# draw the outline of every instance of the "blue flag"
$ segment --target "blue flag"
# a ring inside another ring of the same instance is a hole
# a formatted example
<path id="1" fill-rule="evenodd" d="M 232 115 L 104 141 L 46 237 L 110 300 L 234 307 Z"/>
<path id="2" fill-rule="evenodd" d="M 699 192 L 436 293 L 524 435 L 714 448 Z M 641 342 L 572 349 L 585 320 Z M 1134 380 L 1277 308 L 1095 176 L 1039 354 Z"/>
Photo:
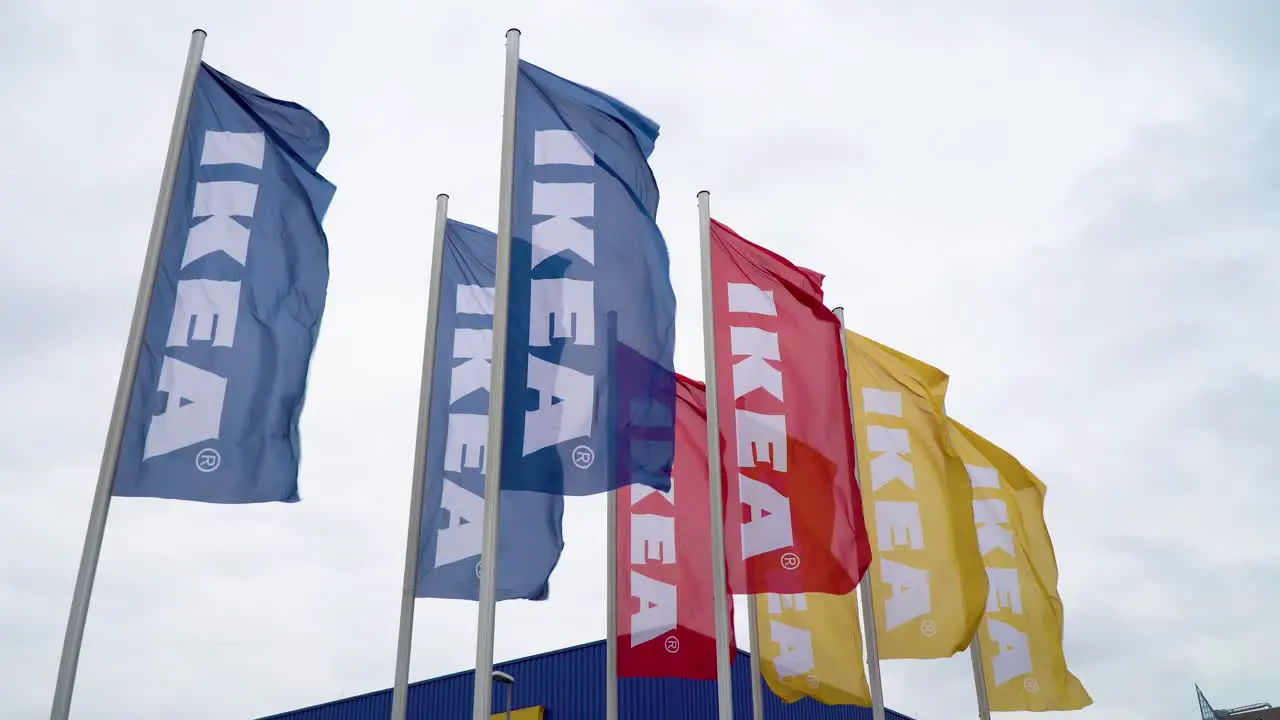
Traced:
<path id="1" fill-rule="evenodd" d="M 658 405 L 674 406 L 675 301 L 665 241 L 655 221 L 659 192 L 647 159 L 658 136 L 658 125 L 619 101 L 521 61 L 518 76 L 512 230 L 510 306 L 503 415 L 503 488 L 569 495 L 593 494 L 635 481 L 666 491 L 670 486 L 670 473 L 615 473 L 609 399 L 617 382 L 610 377 L 612 349 L 604 336 L 609 313 L 616 313 L 617 340 L 649 360 L 655 371 L 670 374 L 670 380 L 636 384 L 670 396 L 653 398 Z"/>
<path id="2" fill-rule="evenodd" d="M 496 256 L 496 237 L 492 232 L 449 219 L 446 227 L 440 288 L 436 288 L 439 318 L 435 341 L 436 359 L 432 374 L 430 419 L 416 596 L 478 600 L 484 512 L 484 456 L 487 442 Z M 563 497 L 551 494 L 504 490 L 501 494 L 498 553 L 497 599 L 547 599 L 549 578 L 562 552 Z"/>
<path id="3" fill-rule="evenodd" d="M 320 224 L 336 189 L 315 170 L 328 148 L 329 132 L 319 119 L 295 103 L 273 99 L 203 64 L 197 77 L 148 317 L 113 485 L 113 495 L 178 499 L 220 503 L 294 502 L 298 500 L 299 429 L 309 365 L 325 305 L 329 274 L 327 240 Z"/>
<path id="4" fill-rule="evenodd" d="M 606 318 L 608 344 L 613 350 L 608 376 L 612 382 L 612 412 L 610 454 L 616 476 L 612 484 L 619 486 L 635 483 L 654 486 L 670 480 L 674 458 L 676 376 L 616 338 L 616 313 L 610 312 Z"/>

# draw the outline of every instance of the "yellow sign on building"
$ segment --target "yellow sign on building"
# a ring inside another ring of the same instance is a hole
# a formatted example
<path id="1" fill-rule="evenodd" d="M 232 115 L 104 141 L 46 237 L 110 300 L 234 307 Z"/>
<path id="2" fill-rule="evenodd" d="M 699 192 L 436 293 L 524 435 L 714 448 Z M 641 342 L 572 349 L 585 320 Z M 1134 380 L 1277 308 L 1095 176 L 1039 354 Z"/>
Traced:
<path id="1" fill-rule="evenodd" d="M 538 706 L 534 707 L 524 708 L 511 711 L 510 720 L 543 720 L 544 716 L 544 710 L 543 706 Z M 503 712 L 495 713 L 491 715 L 491 720 L 507 720 L 508 716 L 505 711 Z"/>

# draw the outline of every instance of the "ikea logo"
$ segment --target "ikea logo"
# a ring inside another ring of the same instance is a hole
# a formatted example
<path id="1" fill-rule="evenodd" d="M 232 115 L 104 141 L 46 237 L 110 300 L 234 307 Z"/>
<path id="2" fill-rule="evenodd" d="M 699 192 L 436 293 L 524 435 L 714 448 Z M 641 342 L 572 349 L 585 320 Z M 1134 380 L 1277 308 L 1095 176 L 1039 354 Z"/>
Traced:
<path id="1" fill-rule="evenodd" d="M 220 436 L 228 378 L 168 354 L 163 357 L 156 391 L 167 394 L 164 410 L 152 419 L 145 436 L 143 460 L 167 454 Z M 241 181 L 213 181 L 196 183 L 190 219 L 200 221 L 188 230 L 179 271 L 210 255 L 220 255 L 234 260 L 243 273 L 249 253 L 251 230 L 239 218 L 249 221 L 254 217 L 258 193 L 257 183 Z M 180 279 L 176 284 L 172 319 L 167 335 L 166 348 L 209 347 L 233 348 L 241 299 L 241 281 L 197 277 Z M 200 160 L 200 167 L 238 165 L 261 172 L 265 157 L 265 136 L 262 132 L 243 133 L 206 130 Z"/>
<path id="2" fill-rule="evenodd" d="M 522 453 L 526 457 L 541 450 L 592 434 L 594 408 L 594 376 L 544 359 L 530 352 L 526 387 L 537 392 L 538 406 L 526 412 Z M 595 209 L 594 182 L 536 182 L 532 189 L 532 214 L 546 218 L 532 225 L 530 273 L 547 260 L 558 257 L 564 259 L 571 253 L 594 270 L 595 255 L 594 230 L 590 225 Z M 556 278 L 536 278 L 531 281 L 529 347 L 550 347 L 553 340 L 566 340 L 576 345 L 593 346 L 595 339 L 595 279 Z M 555 129 L 534 132 L 534 166 L 595 166 L 594 154 L 573 131 Z"/>

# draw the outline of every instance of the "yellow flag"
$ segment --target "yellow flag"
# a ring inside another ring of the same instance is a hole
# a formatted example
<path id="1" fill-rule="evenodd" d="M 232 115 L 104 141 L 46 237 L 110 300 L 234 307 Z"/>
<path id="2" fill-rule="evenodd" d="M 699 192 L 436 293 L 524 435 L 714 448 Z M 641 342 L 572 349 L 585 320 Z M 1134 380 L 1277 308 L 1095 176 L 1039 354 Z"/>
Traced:
<path id="1" fill-rule="evenodd" d="M 944 401 L 949 376 L 934 367 L 857 334 L 846 331 L 846 345 L 852 393 L 859 479 L 868 535 L 873 549 L 870 573 L 880 659 L 928 659 L 948 657 L 967 648 L 980 623 L 987 596 L 987 580 L 977 542 L 972 508 L 973 494 L 962 462 L 948 441 Z"/>
<path id="2" fill-rule="evenodd" d="M 861 637 L 855 600 L 856 592 L 845 596 L 812 593 L 800 594 L 765 594 L 753 596 L 752 601 L 756 603 L 761 672 L 770 690 L 788 704 L 809 697 L 828 705 L 870 705 L 870 695 L 865 673 Z"/>
<path id="3" fill-rule="evenodd" d="M 951 441 L 968 468 L 974 492 L 974 514 L 990 588 L 982 630 L 978 637 L 991 711 L 1075 711 L 1093 703 L 1080 681 L 1068 671 L 1063 651 L 1063 607 L 1057 590 L 1058 572 L 1055 556 L 1043 514 L 1045 486 L 1015 458 L 954 420 L 950 420 Z"/>

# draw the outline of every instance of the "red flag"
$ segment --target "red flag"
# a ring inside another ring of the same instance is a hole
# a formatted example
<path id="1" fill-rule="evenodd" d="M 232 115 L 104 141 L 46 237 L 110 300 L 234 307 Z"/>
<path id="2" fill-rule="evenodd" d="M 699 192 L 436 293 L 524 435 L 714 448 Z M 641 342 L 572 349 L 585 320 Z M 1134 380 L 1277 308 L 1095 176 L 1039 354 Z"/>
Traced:
<path id="1" fill-rule="evenodd" d="M 700 382 L 676 375 L 675 448 L 671 492 L 664 493 L 636 483 L 618 489 L 617 583 L 618 677 L 675 677 L 695 679 L 715 679 L 717 670 L 709 522 L 709 492 L 707 477 L 705 386 Z"/>
<path id="2" fill-rule="evenodd" d="M 839 319 L 823 305 L 822 274 L 796 266 L 780 256 L 749 242 L 715 220 L 711 221 L 711 274 L 714 296 L 715 344 L 719 420 L 726 485 L 725 541 L 730 589 L 736 594 L 814 592 L 840 594 L 850 593 L 868 568 L 870 551 L 854 476 L 854 451 L 846 369 L 841 349 L 843 329 Z"/>

